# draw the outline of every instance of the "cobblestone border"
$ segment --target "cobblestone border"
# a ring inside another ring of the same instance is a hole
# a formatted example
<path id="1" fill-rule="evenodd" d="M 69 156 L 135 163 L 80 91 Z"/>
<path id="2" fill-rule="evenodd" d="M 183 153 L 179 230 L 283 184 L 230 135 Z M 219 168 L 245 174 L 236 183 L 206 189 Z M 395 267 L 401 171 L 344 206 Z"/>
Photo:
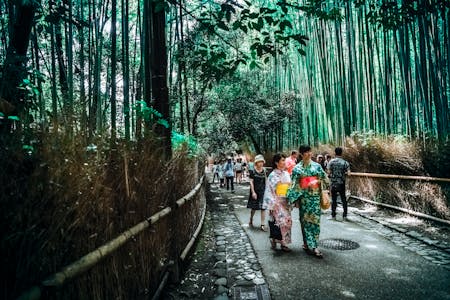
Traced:
<path id="1" fill-rule="evenodd" d="M 211 201 L 214 201 L 218 208 L 211 213 L 211 218 L 214 228 L 214 233 L 216 241 L 216 252 L 215 256 L 216 262 L 211 273 L 217 278 L 214 283 L 217 287 L 215 300 L 229 299 L 229 297 L 233 297 L 232 292 L 235 287 L 249 288 L 266 284 L 262 269 L 247 234 L 240 224 L 234 213 L 230 210 L 227 197 L 218 193 L 216 189 L 210 189 L 214 197 Z"/>

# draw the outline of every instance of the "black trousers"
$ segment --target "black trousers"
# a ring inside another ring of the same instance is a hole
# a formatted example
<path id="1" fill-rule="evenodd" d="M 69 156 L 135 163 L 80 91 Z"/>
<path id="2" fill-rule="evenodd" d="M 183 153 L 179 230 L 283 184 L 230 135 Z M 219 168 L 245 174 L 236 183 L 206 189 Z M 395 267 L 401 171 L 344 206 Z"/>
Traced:
<path id="1" fill-rule="evenodd" d="M 331 186 L 332 208 L 332 217 L 336 217 L 337 199 L 338 193 L 340 197 L 343 205 L 343 217 L 347 216 L 348 207 L 347 202 L 345 191 L 345 182 L 344 184 L 334 185 Z"/>
<path id="2" fill-rule="evenodd" d="M 212 183 L 216 182 L 215 181 L 216 176 L 217 178 L 220 182 L 219 178 L 219 174 L 218 173 L 214 173 L 214 174 Z"/>
<path id="3" fill-rule="evenodd" d="M 231 182 L 231 190 L 234 191 L 234 179 L 233 181 L 234 177 L 232 176 L 227 176 L 226 179 L 226 186 L 227 190 L 229 190 L 229 186 Z"/>

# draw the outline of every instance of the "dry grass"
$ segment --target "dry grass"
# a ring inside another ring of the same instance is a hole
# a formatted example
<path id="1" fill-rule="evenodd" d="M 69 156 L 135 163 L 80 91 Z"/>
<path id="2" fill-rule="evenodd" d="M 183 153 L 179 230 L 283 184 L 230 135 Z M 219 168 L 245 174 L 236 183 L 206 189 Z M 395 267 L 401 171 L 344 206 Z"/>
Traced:
<path id="1" fill-rule="evenodd" d="M 418 142 L 413 142 L 397 137 L 380 138 L 375 136 L 355 136 L 347 139 L 344 151 L 344 158 L 351 163 L 351 169 L 356 172 L 408 175 L 415 175 L 448 177 L 450 154 L 449 145 L 434 143 L 425 145 Z M 370 178 L 352 177 L 349 181 L 350 192 L 355 195 L 433 215 L 441 218 L 450 219 L 450 184 L 403 180 L 390 180 Z M 328 145 L 321 145 L 317 151 L 321 153 L 334 153 L 334 146 Z"/>
<path id="2" fill-rule="evenodd" d="M 69 139 L 63 136 L 48 135 L 41 138 L 41 145 L 36 146 L 37 152 L 32 158 L 20 153 L 6 153 L 0 157 L 1 170 L 8 170 L 0 175 L 0 199 L 3 215 L 1 219 L 1 281 L 2 299 L 14 298 L 29 287 L 113 238 L 126 229 L 145 219 L 165 206 L 171 205 L 194 186 L 201 175 L 196 161 L 185 158 L 184 153 L 176 153 L 170 162 L 160 161 L 160 149 L 151 142 L 130 145 L 122 143 L 111 149 L 109 144 L 100 140 L 96 141 L 97 151 L 88 151 L 79 141 L 83 139 L 77 137 Z M 158 283 L 162 268 L 176 251 L 181 251 L 187 243 L 197 224 L 200 213 L 199 201 L 194 201 L 167 217 L 150 230 L 135 238 L 98 266 L 57 292 L 51 292 L 44 298 L 75 299 L 137 299 L 153 293 Z"/>

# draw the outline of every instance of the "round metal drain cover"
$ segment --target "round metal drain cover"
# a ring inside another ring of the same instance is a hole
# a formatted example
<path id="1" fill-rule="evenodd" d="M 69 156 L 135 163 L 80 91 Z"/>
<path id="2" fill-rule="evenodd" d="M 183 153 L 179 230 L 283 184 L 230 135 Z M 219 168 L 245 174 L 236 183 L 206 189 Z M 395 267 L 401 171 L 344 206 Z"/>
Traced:
<path id="1" fill-rule="evenodd" d="M 325 248 L 337 250 L 351 250 L 359 248 L 360 246 L 358 243 L 350 240 L 340 239 L 325 239 L 319 241 L 319 245 Z"/>

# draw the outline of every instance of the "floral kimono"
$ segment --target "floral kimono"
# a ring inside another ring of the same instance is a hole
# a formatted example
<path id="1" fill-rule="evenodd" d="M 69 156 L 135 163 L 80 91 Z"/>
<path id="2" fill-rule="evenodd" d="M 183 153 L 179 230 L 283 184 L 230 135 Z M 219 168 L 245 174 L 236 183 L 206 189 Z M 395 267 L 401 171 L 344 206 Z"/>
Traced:
<path id="1" fill-rule="evenodd" d="M 274 219 L 276 225 L 280 228 L 282 240 L 284 244 L 291 243 L 291 234 L 292 220 L 290 210 L 287 201 L 286 197 L 281 194 L 277 195 L 277 186 L 279 186 L 278 192 L 280 189 L 280 184 L 290 184 L 291 180 L 288 172 L 276 169 L 268 176 L 263 201 L 263 208 L 272 211 L 271 215 Z"/>
<path id="2" fill-rule="evenodd" d="M 317 248 L 319 239 L 320 229 L 320 218 L 321 214 L 320 201 L 320 194 L 323 187 L 328 186 L 328 178 L 321 165 L 315 162 L 311 161 L 309 165 L 305 167 L 302 161 L 294 167 L 291 177 L 292 184 L 287 193 L 288 202 L 291 204 L 298 200 L 300 201 L 300 207 L 299 209 L 304 245 L 307 245 L 309 249 Z"/>

